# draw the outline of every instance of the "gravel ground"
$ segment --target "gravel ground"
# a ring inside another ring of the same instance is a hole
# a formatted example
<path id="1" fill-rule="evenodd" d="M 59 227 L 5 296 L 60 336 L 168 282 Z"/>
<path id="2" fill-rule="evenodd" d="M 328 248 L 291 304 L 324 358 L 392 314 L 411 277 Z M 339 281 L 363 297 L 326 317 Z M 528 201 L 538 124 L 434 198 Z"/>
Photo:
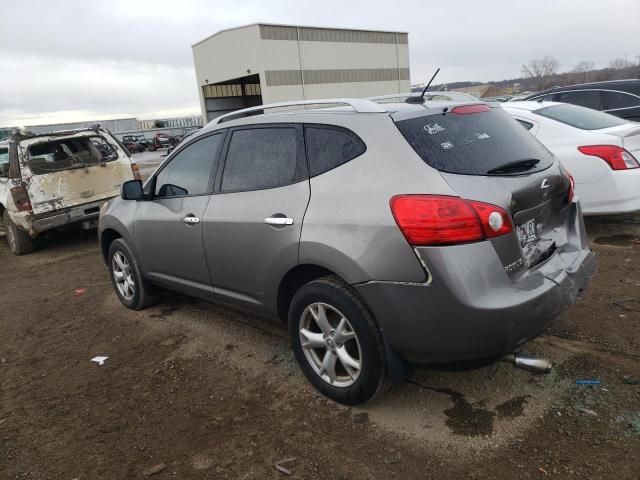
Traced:
<path id="1" fill-rule="evenodd" d="M 51 234 L 35 254 L 14 258 L 1 241 L 0 302 L 0 479 L 120 479 L 124 478 L 185 479 L 273 479 L 289 477 L 275 469 L 275 462 L 295 458 L 282 465 L 298 479 L 470 478 L 595 478 L 639 479 L 640 464 L 640 313 L 632 300 L 640 301 L 640 245 L 636 236 L 594 238 L 601 269 L 583 298 L 525 350 L 550 357 L 557 366 L 551 374 L 539 376 L 502 364 L 462 371 L 419 369 L 405 385 L 394 386 L 377 400 L 361 408 L 345 408 L 321 397 L 306 382 L 294 362 L 283 326 L 180 296 L 166 295 L 158 306 L 139 312 L 128 311 L 118 303 L 100 256 L 95 234 Z M 109 357 L 101 368 L 89 360 L 98 354 Z M 598 380 L 596 385 L 578 385 L 575 380 Z"/>

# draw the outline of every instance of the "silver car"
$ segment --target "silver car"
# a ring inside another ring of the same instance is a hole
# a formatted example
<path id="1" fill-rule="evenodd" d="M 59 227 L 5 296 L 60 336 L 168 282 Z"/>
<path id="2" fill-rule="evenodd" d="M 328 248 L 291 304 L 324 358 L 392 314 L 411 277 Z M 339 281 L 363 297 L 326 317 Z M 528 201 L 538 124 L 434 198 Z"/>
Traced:
<path id="1" fill-rule="evenodd" d="M 548 150 L 499 107 L 478 103 L 377 104 L 371 100 L 309 101 L 327 106 L 315 109 L 257 107 L 219 117 L 179 146 L 143 185 L 139 180 L 125 183 L 121 196 L 102 208 L 99 227 L 102 251 L 118 298 L 127 308 L 142 309 L 157 301 L 160 287 L 286 321 L 296 359 L 311 383 L 326 396 L 346 404 L 360 404 L 378 395 L 400 364 L 494 359 L 513 352 L 543 331 L 556 316 L 573 303 L 597 268 L 586 239 L 579 203 L 574 197 L 572 180 Z"/>

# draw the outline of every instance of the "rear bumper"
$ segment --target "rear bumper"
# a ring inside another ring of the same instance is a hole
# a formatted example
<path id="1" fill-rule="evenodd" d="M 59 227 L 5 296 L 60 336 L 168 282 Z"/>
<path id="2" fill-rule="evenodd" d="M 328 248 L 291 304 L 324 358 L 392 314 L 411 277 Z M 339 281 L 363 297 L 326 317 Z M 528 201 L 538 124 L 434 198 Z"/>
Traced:
<path id="1" fill-rule="evenodd" d="M 97 202 L 93 202 L 68 208 L 63 210 L 58 210 L 41 214 L 34 215 L 31 219 L 31 228 L 29 232 L 30 236 L 35 236 L 46 231 L 62 227 L 70 224 L 86 222 L 97 222 L 101 206 L 111 198 L 106 198 Z"/>
<path id="2" fill-rule="evenodd" d="M 449 284 L 434 274 L 432 285 L 418 285 L 381 282 L 370 282 L 355 286 L 373 312 L 391 349 L 407 361 L 418 363 L 437 363 L 489 358 L 512 352 L 542 332 L 557 315 L 573 304 L 597 269 L 596 257 L 590 250 L 580 250 L 569 253 L 557 253 L 534 274 L 522 281 L 492 289 L 488 285 L 496 283 L 489 278 L 496 272 L 483 271 L 486 263 L 470 252 L 460 252 L 461 256 L 479 266 L 458 269 L 458 285 Z"/>
<path id="3" fill-rule="evenodd" d="M 579 206 L 576 202 L 571 214 L 566 242 L 556 250 L 552 256 L 516 279 L 509 275 L 490 241 L 445 247 L 417 247 L 416 252 L 422 259 L 429 274 L 424 284 L 372 281 L 354 285 L 373 313 L 390 348 L 403 359 L 416 363 L 437 363 L 489 359 L 513 352 L 543 331 L 555 317 L 574 303 L 597 270 L 597 261 L 587 242 Z"/>

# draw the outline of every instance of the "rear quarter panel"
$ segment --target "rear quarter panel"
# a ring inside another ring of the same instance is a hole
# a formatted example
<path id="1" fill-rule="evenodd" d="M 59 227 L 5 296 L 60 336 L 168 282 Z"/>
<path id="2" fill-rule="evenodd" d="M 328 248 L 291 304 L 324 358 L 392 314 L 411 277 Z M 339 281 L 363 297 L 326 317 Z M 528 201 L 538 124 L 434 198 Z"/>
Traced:
<path id="1" fill-rule="evenodd" d="M 456 195 L 439 174 L 419 158 L 387 115 L 369 115 L 334 116 L 321 119 L 323 123 L 344 126 L 360 136 L 367 146 L 365 153 L 351 161 L 311 179 L 311 199 L 304 220 L 300 244 L 300 263 L 317 264 L 335 272 L 351 284 L 373 280 L 409 282 L 424 282 L 426 276 L 413 251 L 397 226 L 388 203 L 395 194 L 430 194 Z M 317 115 L 313 123 L 319 123 Z"/>
<path id="2" fill-rule="evenodd" d="M 609 135 L 600 135 L 591 131 L 581 130 L 551 119 L 544 118 L 531 112 L 518 113 L 519 115 L 535 120 L 539 123 L 539 127 L 535 134 L 536 138 L 542 142 L 559 160 L 574 178 L 576 184 L 585 184 L 596 183 L 604 176 L 609 174 L 610 170 L 605 162 L 595 157 L 588 157 L 578 151 L 578 145 L 611 144 L 612 140 Z"/>

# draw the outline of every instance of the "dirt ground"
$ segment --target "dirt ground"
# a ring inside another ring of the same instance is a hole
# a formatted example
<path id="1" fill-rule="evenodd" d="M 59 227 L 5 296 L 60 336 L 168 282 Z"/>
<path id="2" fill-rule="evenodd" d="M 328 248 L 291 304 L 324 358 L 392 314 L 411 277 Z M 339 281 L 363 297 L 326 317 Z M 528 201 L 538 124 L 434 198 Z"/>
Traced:
<path id="1" fill-rule="evenodd" d="M 380 398 L 363 408 L 346 408 L 323 398 L 309 386 L 293 361 L 283 326 L 182 297 L 166 296 L 158 306 L 142 312 L 131 312 L 119 305 L 100 257 L 95 234 L 68 233 L 52 235 L 35 254 L 14 258 L 0 238 L 0 479 L 136 479 L 152 474 L 152 479 L 300 479 L 597 478 L 640 479 L 640 244 L 634 236 L 596 238 L 594 243 L 601 269 L 582 299 L 554 323 L 548 332 L 526 347 L 526 351 L 549 356 L 557 365 L 551 374 L 536 376 L 503 363 L 465 371 L 419 369 L 406 384 L 394 386 Z M 293 458 L 281 466 L 291 471 L 291 477 L 275 469 L 274 463 Z M 109 356 L 103 367 L 89 361 L 97 355 Z"/>

